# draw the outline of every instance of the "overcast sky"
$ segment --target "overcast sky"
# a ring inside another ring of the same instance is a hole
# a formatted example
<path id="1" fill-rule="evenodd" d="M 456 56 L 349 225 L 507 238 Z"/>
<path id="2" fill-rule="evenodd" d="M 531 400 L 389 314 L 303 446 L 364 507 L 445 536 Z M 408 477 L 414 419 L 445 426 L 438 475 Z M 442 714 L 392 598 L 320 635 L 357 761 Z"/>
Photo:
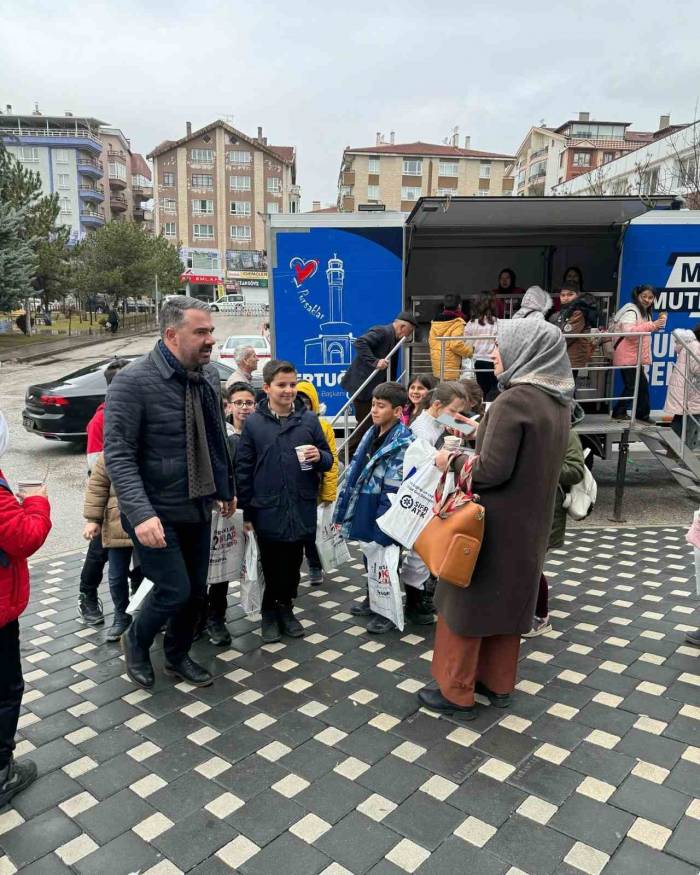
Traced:
<path id="1" fill-rule="evenodd" d="M 331 0 L 167 0 L 107 2 L 8 0 L 3 5 L 0 62 L 0 105 L 11 104 L 15 112 L 31 112 L 36 100 L 43 113 L 93 115 L 123 129 L 134 149 L 146 153 L 163 140 L 183 137 L 187 119 L 195 129 L 223 116 L 232 116 L 234 126 L 252 137 L 261 124 L 271 144 L 296 145 L 304 209 L 313 201 L 335 202 L 339 163 L 344 146 L 371 146 L 378 131 L 396 130 L 396 142 L 441 142 L 458 125 L 461 139 L 470 134 L 472 148 L 513 154 L 532 123 L 560 124 L 584 109 L 597 119 L 630 121 L 636 130 L 656 130 L 659 114 L 670 113 L 673 121 L 691 121 L 700 91 L 700 54 L 697 50 L 699 12 L 694 0 L 574 0 L 566 2 L 506 0 L 490 4 L 466 0 L 431 3 L 424 0 L 335 2 Z"/>

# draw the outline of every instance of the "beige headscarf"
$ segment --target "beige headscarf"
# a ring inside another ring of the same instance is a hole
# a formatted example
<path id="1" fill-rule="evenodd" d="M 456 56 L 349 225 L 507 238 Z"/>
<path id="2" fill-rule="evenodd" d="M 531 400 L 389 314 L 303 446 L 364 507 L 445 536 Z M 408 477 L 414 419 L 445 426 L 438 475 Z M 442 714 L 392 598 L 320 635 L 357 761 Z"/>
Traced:
<path id="1" fill-rule="evenodd" d="M 575 384 L 563 334 L 556 326 L 539 319 L 498 320 L 497 335 L 498 349 L 505 369 L 498 379 L 499 387 L 503 389 L 520 384 L 531 384 L 555 398 L 561 404 L 570 405 L 573 399 Z"/>

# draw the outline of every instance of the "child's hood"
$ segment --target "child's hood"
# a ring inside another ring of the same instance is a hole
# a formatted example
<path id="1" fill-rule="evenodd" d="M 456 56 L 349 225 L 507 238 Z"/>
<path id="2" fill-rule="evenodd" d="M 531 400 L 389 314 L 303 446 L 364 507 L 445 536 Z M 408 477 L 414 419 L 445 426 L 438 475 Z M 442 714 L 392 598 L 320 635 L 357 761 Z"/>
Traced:
<path id="1" fill-rule="evenodd" d="M 305 381 L 301 381 L 297 383 L 297 391 L 302 393 L 310 399 L 312 411 L 317 415 L 320 413 L 320 404 L 318 394 L 316 389 L 311 382 Z"/>

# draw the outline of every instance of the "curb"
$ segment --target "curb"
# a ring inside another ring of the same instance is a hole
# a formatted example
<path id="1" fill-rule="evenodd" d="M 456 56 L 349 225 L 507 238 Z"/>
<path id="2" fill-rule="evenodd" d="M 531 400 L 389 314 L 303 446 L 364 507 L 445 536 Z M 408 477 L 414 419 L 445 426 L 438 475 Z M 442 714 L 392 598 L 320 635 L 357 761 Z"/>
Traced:
<path id="1" fill-rule="evenodd" d="M 116 335 L 109 334 L 95 335 L 84 338 L 76 337 L 75 342 L 68 342 L 69 338 L 57 341 L 50 341 L 27 348 L 26 355 L 24 349 L 0 351 L 0 366 L 4 364 L 30 362 L 48 355 L 57 354 L 101 343 L 105 341 L 139 336 L 156 330 L 157 326 L 153 325 L 133 331 L 126 331 Z"/>

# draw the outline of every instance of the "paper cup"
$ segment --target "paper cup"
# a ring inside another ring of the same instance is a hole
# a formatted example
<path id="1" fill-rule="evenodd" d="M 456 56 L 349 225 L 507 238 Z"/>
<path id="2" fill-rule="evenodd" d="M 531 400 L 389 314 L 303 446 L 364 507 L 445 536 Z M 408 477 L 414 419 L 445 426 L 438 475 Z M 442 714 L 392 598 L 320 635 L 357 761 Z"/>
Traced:
<path id="1" fill-rule="evenodd" d="M 306 450 L 311 448 L 312 445 L 300 445 L 295 448 L 300 465 L 302 471 L 312 470 L 314 464 L 310 461 L 306 460 L 305 455 Z"/>
<path id="2" fill-rule="evenodd" d="M 452 435 L 448 435 L 444 437 L 443 444 L 444 449 L 451 451 L 460 449 L 462 445 L 462 441 L 460 437 Z"/>

